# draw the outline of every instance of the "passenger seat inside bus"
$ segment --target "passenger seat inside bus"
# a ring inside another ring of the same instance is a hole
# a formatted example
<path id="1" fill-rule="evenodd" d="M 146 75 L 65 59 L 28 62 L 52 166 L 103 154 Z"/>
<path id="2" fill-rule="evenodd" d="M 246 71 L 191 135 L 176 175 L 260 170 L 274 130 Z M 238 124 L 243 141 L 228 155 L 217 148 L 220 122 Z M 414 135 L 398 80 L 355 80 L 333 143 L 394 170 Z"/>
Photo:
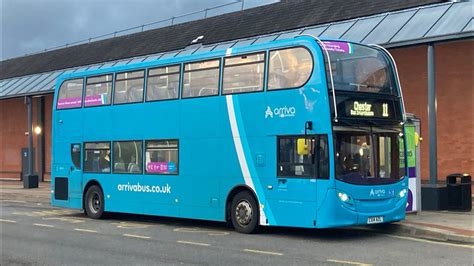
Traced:
<path id="1" fill-rule="evenodd" d="M 125 172 L 125 164 L 122 162 L 118 162 L 114 164 L 114 171 L 119 172 Z"/>
<path id="2" fill-rule="evenodd" d="M 130 163 L 128 167 L 128 172 L 131 173 L 140 173 L 141 171 L 141 170 L 138 164 L 134 163 Z"/>

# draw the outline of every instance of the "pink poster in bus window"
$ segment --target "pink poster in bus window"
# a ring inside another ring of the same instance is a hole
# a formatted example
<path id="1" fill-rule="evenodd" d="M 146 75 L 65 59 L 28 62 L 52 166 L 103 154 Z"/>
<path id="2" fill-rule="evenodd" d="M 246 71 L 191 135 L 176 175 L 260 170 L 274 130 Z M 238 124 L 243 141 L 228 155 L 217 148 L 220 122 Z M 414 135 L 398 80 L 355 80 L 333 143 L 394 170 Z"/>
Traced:
<path id="1" fill-rule="evenodd" d="M 148 162 L 146 168 L 147 172 L 152 173 L 165 173 L 169 172 L 168 162 Z"/>
<path id="2" fill-rule="evenodd" d="M 347 42 L 331 41 L 323 41 L 323 44 L 326 49 L 327 50 L 331 52 L 350 53 L 352 53 L 352 48 L 351 44 Z"/>
<path id="3" fill-rule="evenodd" d="M 57 109 L 63 109 L 72 108 L 81 107 L 82 103 L 82 98 L 80 97 L 71 97 L 73 98 L 68 98 L 58 99 L 57 105 Z"/>
<path id="4" fill-rule="evenodd" d="M 86 96 L 85 99 L 85 106 L 96 106 L 103 105 L 107 103 L 106 100 L 106 95 L 104 94 L 100 95 L 96 95 Z"/>

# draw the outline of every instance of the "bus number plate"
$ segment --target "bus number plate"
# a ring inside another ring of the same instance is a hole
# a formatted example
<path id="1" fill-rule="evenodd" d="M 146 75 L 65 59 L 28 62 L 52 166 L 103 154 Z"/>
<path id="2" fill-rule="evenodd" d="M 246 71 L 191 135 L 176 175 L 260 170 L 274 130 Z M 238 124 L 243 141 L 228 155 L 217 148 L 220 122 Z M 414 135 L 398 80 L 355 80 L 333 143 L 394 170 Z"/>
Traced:
<path id="1" fill-rule="evenodd" d="M 375 217 L 369 217 L 367 221 L 367 224 L 373 224 L 382 223 L 383 221 L 383 216 L 379 216 Z"/>

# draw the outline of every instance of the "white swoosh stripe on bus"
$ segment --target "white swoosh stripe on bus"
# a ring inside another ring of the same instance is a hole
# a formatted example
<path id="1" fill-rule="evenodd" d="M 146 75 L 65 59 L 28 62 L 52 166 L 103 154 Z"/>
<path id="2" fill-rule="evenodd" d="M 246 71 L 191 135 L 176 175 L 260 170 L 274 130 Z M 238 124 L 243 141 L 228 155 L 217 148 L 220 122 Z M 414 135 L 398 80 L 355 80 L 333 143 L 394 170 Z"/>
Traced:
<path id="1" fill-rule="evenodd" d="M 227 95 L 226 97 L 229 119 L 233 137 L 234 143 L 236 150 L 241 170 L 245 182 L 247 186 L 248 186 L 256 193 L 258 198 L 258 194 L 255 188 L 248 166 L 247 161 L 245 157 L 241 140 L 237 124 L 235 114 L 233 99 L 231 95 Z M 260 223 L 266 220 L 265 212 L 261 210 L 260 215 Z"/>

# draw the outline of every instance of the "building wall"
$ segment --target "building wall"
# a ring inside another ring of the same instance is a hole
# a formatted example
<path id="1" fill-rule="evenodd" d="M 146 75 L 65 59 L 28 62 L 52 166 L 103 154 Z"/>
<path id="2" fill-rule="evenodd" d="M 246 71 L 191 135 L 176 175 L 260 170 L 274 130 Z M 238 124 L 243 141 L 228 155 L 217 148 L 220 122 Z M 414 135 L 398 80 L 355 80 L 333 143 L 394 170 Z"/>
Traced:
<path id="1" fill-rule="evenodd" d="M 445 180 L 446 175 L 457 172 L 474 174 L 474 112 L 473 107 L 474 103 L 473 86 L 473 39 L 464 41 L 450 42 L 435 45 L 437 104 L 437 137 L 438 159 L 438 180 Z M 397 63 L 407 111 L 421 119 L 422 126 L 421 133 L 424 140 L 421 144 L 421 172 L 423 180 L 429 180 L 429 138 L 427 101 L 428 97 L 427 90 L 427 45 L 394 49 L 390 50 Z"/>
<path id="2" fill-rule="evenodd" d="M 24 98 L 16 98 L 14 99 L 0 100 L 0 119 L 1 123 L 0 132 L 0 178 L 12 178 L 19 179 L 21 171 L 21 149 L 28 146 L 26 131 L 28 131 L 27 120 L 27 107 L 24 102 Z M 44 114 L 45 124 L 42 128 L 42 133 L 45 138 L 45 178 L 49 180 L 51 169 L 51 124 L 52 94 L 45 96 L 45 110 Z M 33 128 L 38 125 L 37 116 L 37 108 L 39 98 L 33 98 Z M 39 163 L 38 159 L 38 155 L 40 151 L 36 149 L 38 139 L 37 135 L 34 135 L 33 144 L 36 150 L 36 157 L 35 166 L 37 171 Z"/>
<path id="3" fill-rule="evenodd" d="M 27 147 L 27 140 L 25 133 L 27 130 L 27 110 L 23 98 L 3 100 L 0 101 L 0 119 L 1 123 L 0 136 L 0 177 L 5 178 L 19 178 L 21 169 L 21 148 Z"/>
<path id="4" fill-rule="evenodd" d="M 459 42 L 436 46 L 436 56 L 437 60 L 436 79 L 438 98 L 437 104 L 438 118 L 438 165 L 440 177 L 444 178 L 448 174 L 459 172 L 467 172 L 474 176 L 474 79 L 473 75 L 474 45 L 474 41 Z"/>

